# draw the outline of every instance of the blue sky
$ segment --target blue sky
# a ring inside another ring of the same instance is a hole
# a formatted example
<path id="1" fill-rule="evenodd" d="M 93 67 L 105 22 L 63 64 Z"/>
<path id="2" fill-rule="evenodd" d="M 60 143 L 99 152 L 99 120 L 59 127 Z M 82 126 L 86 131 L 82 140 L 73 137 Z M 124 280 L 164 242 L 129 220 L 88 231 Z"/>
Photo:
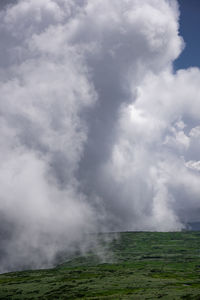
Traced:
<path id="1" fill-rule="evenodd" d="M 175 69 L 187 68 L 191 66 L 196 66 L 200 67 L 200 40 L 199 36 L 200 20 L 200 1 L 198 0 L 179 0 L 180 10 L 180 32 L 181 36 L 183 36 L 185 43 L 185 48 L 179 58 L 174 62 Z"/>

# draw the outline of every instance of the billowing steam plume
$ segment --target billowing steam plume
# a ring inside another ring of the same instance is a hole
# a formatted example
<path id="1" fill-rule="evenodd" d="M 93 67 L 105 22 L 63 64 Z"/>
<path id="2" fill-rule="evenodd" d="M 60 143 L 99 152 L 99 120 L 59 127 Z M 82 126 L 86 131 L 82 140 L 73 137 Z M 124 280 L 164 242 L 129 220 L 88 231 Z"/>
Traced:
<path id="1" fill-rule="evenodd" d="M 75 243 L 82 242 L 85 234 L 101 230 L 181 230 L 189 222 L 198 220 L 200 211 L 200 163 L 199 159 L 200 137 L 200 70 L 195 68 L 173 72 L 173 61 L 177 58 L 184 46 L 184 42 L 178 34 L 179 11 L 176 1 L 164 0 L 86 0 L 14 0 L 1 2 L 0 16 L 1 20 L 0 29 L 1 44 L 0 49 L 0 216 L 1 223 L 0 242 L 1 271 L 12 270 L 24 265 L 35 267 L 48 265 L 59 251 L 72 248 Z"/>

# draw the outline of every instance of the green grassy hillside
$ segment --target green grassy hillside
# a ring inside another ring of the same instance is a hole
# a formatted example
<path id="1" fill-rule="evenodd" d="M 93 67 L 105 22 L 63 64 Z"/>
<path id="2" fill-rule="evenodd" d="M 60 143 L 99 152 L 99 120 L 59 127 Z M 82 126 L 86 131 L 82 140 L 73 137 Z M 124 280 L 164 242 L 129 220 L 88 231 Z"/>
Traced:
<path id="1" fill-rule="evenodd" d="M 104 263 L 98 257 L 91 253 L 84 257 L 77 257 L 53 269 L 17 272 L 9 273 L 0 275 L 0 299 L 111 299 L 200 299 L 200 232 L 188 232 L 168 233 L 128 232 L 119 234 L 119 238 L 111 240 L 106 247 L 110 249 L 110 261 Z"/>

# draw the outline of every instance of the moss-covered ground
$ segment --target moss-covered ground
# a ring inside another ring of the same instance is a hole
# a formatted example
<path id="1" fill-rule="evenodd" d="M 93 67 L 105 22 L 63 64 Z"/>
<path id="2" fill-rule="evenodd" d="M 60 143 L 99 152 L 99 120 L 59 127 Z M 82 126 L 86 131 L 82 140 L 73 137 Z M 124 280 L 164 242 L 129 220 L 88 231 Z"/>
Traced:
<path id="1" fill-rule="evenodd" d="M 189 232 L 158 233 L 148 232 L 128 232 L 120 233 L 117 239 L 111 237 L 113 233 L 109 234 L 111 238 L 105 248 L 109 248 L 110 258 L 106 263 L 90 252 L 85 256 L 79 256 L 52 269 L 16 272 L 4 274 L 0 275 L 0 299 L 6 300 L 7 299 L 171 299 L 200 299 L 200 232 Z M 103 235 L 99 237 L 102 239 Z"/>

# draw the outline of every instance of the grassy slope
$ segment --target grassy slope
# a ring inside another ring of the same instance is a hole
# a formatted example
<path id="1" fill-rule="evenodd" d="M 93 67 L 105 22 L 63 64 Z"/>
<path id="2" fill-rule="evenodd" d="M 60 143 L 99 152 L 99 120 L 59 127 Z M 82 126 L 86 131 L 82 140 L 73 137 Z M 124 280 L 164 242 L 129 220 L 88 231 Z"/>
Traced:
<path id="1" fill-rule="evenodd" d="M 160 233 L 129 232 L 120 234 L 120 238 L 111 242 L 109 246 L 113 253 L 113 258 L 112 263 L 102 263 L 92 253 L 85 257 L 78 257 L 54 269 L 17 272 L 0 275 L 0 299 L 90 299 L 194 299 L 200 299 L 200 232 Z"/>

